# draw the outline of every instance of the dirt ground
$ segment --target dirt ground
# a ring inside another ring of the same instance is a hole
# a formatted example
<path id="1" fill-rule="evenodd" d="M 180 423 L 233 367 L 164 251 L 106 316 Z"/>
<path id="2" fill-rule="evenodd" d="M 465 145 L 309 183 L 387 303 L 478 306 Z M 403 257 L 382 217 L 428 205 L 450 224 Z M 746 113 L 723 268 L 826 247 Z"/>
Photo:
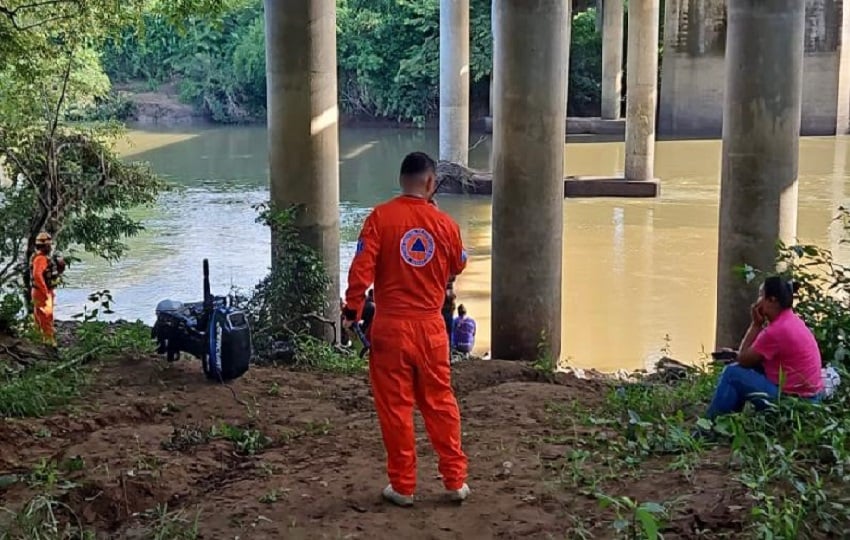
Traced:
<path id="1" fill-rule="evenodd" d="M 144 125 L 173 125 L 190 124 L 205 121 L 204 117 L 191 106 L 180 101 L 179 90 L 176 83 L 164 84 L 154 90 L 148 87 L 147 83 L 138 82 L 134 83 L 114 85 L 114 90 L 121 92 L 135 105 L 134 117 L 130 119 Z"/>
<path id="2" fill-rule="evenodd" d="M 470 462 L 471 498 L 461 506 L 444 501 L 434 457 L 418 417 L 419 483 L 415 508 L 399 509 L 381 502 L 380 491 L 386 483 L 383 449 L 366 376 L 346 377 L 255 367 L 232 385 L 236 398 L 228 387 L 206 383 L 197 362 L 186 360 L 169 365 L 150 359 L 126 360 L 101 366 L 85 397 L 65 412 L 41 419 L 6 419 L 0 429 L 0 475 L 27 474 L 44 461 L 83 463 L 61 477 L 65 485 L 60 498 L 85 526 L 99 531 L 99 538 L 152 538 L 157 527 L 152 510 L 161 504 L 191 520 L 199 514 L 201 539 L 403 538 L 408 539 L 548 538 L 613 537 L 613 513 L 601 509 L 598 500 L 558 481 L 563 456 L 601 434 L 579 424 L 553 423 L 545 411 L 553 406 L 568 406 L 575 401 L 591 407 L 599 404 L 608 390 L 606 383 L 563 376 L 553 385 L 527 365 L 495 361 L 470 361 L 455 366 L 454 381 L 462 410 L 464 443 Z M 722 459 L 689 475 L 668 471 L 668 463 L 643 463 L 639 475 L 609 477 L 604 483 L 606 494 L 627 495 L 640 501 L 678 501 L 675 514 L 665 530 L 665 538 L 695 538 L 701 529 L 739 529 L 741 489 L 729 476 Z M 221 423 L 259 430 L 270 442 L 253 455 L 243 455 L 232 441 L 207 435 Z M 17 509 L 34 494 L 31 484 L 19 482 L 0 490 L 0 506 Z"/>

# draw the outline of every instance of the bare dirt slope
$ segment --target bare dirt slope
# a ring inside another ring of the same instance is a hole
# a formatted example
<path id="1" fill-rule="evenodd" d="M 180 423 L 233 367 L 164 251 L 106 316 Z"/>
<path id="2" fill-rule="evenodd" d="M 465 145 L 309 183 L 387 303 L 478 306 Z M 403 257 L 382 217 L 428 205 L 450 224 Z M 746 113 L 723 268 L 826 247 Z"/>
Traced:
<path id="1" fill-rule="evenodd" d="M 455 367 L 455 384 L 462 409 L 465 448 L 469 456 L 472 496 L 462 507 L 444 502 L 434 456 L 418 419 L 419 477 L 417 504 L 413 509 L 392 508 L 380 501 L 380 489 L 385 485 L 384 454 L 366 377 L 344 377 L 255 367 L 233 386 L 240 404 L 227 387 L 205 383 L 196 362 L 183 361 L 167 366 L 149 359 L 127 360 L 102 367 L 86 398 L 65 412 L 44 419 L 6 420 L 0 428 L 0 475 L 38 470 L 42 461 L 57 463 L 63 486 L 59 498 L 85 527 L 98 531 L 100 538 L 151 538 L 166 525 L 178 529 L 199 514 L 200 539 L 401 538 L 409 539 L 542 538 L 612 537 L 612 513 L 602 510 L 597 499 L 567 486 L 564 456 L 602 434 L 580 424 L 553 423 L 546 408 L 567 407 L 576 400 L 591 407 L 599 404 L 608 390 L 604 383 L 564 377 L 551 385 L 529 366 L 497 361 L 466 362 Z M 665 538 L 692 537 L 705 528 L 735 529 L 737 516 L 730 511 L 740 494 L 724 467 L 701 467 L 693 477 L 667 471 L 667 463 L 644 463 L 639 477 L 608 476 L 603 485 L 608 494 L 625 494 L 638 500 L 682 500 Z M 0 490 L 0 506 L 18 508 L 35 493 L 31 482 L 22 481 Z M 222 437 L 222 423 L 238 428 L 235 442 Z M 152 510 L 167 503 L 158 518 Z M 267 436 L 265 448 L 254 443 Z M 178 538 L 176 531 L 159 537 Z"/>

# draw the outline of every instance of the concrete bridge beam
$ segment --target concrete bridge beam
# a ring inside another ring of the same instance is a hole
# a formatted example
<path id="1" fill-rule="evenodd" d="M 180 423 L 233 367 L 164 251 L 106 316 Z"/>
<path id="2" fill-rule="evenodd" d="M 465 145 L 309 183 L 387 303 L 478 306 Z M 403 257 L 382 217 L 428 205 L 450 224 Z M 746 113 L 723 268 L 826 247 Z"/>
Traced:
<path id="1" fill-rule="evenodd" d="M 796 240 L 798 151 L 801 120 L 805 23 L 805 4 L 799 0 L 729 0 L 726 50 L 725 91 L 719 231 L 716 345 L 721 346 L 736 346 L 750 322 L 749 306 L 755 300 L 758 283 L 747 284 L 734 267 L 745 264 L 768 271 L 774 268 L 777 239 L 787 243 Z"/>
<path id="2" fill-rule="evenodd" d="M 561 307 L 565 129 L 569 43 L 570 3 L 562 0 L 495 0 L 493 18 L 496 43 L 494 54 L 495 77 L 494 94 L 495 105 L 493 159 L 492 343 L 494 358 L 531 360 L 538 357 L 541 345 L 547 354 L 559 359 L 561 351 Z"/>
<path id="3" fill-rule="evenodd" d="M 621 114 L 622 82 L 624 13 L 623 0 L 603 0 L 602 7 L 604 15 L 602 21 L 602 63 L 601 116 L 602 120 L 616 120 L 620 118 Z"/>
<path id="4" fill-rule="evenodd" d="M 654 180 L 654 168 L 658 64 L 659 0 L 630 0 L 628 13 L 629 21 L 627 60 L 627 87 L 625 161 L 625 178 L 632 181 L 641 180 Z"/>
<path id="5" fill-rule="evenodd" d="M 469 58 L 469 21 L 470 13 L 469 0 L 440 0 L 440 95 L 439 132 L 439 159 L 463 164 L 468 164 L 469 130 L 469 77 L 470 73 Z"/>
<path id="6" fill-rule="evenodd" d="M 327 290 L 325 316 L 334 321 L 339 317 L 339 240 L 338 124 L 336 38 L 336 0 L 265 0 L 268 129 L 271 203 L 275 207 L 282 208 L 292 205 L 303 205 L 297 222 L 304 240 L 320 254 L 331 282 Z"/>

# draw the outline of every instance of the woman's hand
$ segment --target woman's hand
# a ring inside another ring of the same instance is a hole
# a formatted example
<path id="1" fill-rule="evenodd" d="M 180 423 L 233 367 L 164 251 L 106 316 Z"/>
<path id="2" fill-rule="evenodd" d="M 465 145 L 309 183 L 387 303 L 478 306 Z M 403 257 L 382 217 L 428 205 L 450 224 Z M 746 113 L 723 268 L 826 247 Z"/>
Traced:
<path id="1" fill-rule="evenodd" d="M 752 325 L 759 328 L 763 326 L 765 320 L 762 311 L 761 301 L 758 301 L 751 306 L 751 313 Z"/>

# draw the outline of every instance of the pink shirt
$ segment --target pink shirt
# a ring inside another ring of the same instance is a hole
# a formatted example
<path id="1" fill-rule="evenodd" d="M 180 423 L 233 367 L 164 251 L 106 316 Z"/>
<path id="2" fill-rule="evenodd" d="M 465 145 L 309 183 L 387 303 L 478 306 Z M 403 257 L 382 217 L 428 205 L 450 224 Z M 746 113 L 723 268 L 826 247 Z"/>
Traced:
<path id="1" fill-rule="evenodd" d="M 824 389 L 821 371 L 822 363 L 818 346 L 813 334 L 799 317 L 790 309 L 786 309 L 757 336 L 751 348 L 764 357 L 764 368 L 766 377 L 775 384 L 779 385 L 780 377 L 784 378 L 783 392 L 808 397 L 815 395 Z"/>

